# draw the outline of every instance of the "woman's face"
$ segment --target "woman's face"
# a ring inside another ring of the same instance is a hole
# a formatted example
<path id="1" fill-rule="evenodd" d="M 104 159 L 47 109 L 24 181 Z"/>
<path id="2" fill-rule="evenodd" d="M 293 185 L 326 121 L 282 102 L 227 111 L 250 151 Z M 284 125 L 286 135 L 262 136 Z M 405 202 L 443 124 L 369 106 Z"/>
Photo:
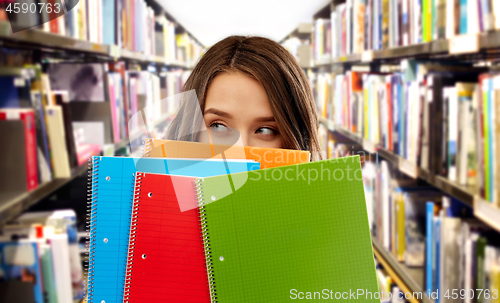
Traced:
<path id="1" fill-rule="evenodd" d="M 272 112 L 269 100 L 263 86 L 255 79 L 241 72 L 227 72 L 218 75 L 213 79 L 208 89 L 205 102 L 204 115 L 205 124 L 209 132 L 213 143 L 235 143 L 238 136 L 241 136 L 242 141 L 245 146 L 251 146 L 277 148 L 282 148 L 282 139 Z M 208 136 L 201 136 L 200 141 L 205 142 L 209 142 Z"/>

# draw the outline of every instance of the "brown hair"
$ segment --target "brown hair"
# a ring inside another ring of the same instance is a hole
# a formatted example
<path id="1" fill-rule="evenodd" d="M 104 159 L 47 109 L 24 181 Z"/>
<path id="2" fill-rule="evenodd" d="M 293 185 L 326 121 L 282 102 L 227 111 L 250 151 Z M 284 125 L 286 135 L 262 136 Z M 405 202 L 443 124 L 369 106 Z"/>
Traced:
<path id="1" fill-rule="evenodd" d="M 184 91 L 195 90 L 201 109 L 204 110 L 207 89 L 214 77 L 220 73 L 231 71 L 240 71 L 258 80 L 267 92 L 271 108 L 281 134 L 284 148 L 300 150 L 309 150 L 315 159 L 321 159 L 318 138 L 318 122 L 315 105 L 311 89 L 304 73 L 295 59 L 287 50 L 277 43 L 269 39 L 261 37 L 229 36 L 212 46 L 201 58 L 185 83 Z M 167 134 L 167 139 L 179 139 L 179 133 L 194 133 L 181 129 L 187 126 L 180 123 L 185 115 L 191 122 L 195 113 L 189 110 L 183 111 L 182 105 L 180 110 Z M 182 138 L 188 141 L 195 141 L 197 134 Z"/>

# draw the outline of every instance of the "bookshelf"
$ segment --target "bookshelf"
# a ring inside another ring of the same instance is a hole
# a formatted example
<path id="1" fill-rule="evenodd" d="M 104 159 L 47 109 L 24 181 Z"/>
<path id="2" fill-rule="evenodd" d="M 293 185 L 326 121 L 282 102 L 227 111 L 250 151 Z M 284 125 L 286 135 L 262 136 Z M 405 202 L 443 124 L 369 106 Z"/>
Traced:
<path id="1" fill-rule="evenodd" d="M 380 50 L 368 50 L 361 53 L 353 54 L 332 58 L 315 61 L 314 67 L 318 68 L 332 65 L 345 64 L 383 63 L 389 61 L 397 61 L 406 58 L 417 58 L 432 59 L 434 58 L 444 60 L 457 59 L 451 50 L 450 46 L 455 40 L 461 38 L 457 35 L 455 38 L 447 39 L 441 39 L 425 43 Z M 477 37 L 478 41 L 478 51 L 473 51 L 463 49 L 462 55 L 483 55 L 483 58 L 497 54 L 500 43 L 500 31 L 485 32 L 478 34 L 472 37 Z"/>
<path id="2" fill-rule="evenodd" d="M 411 292 L 409 293 L 422 293 L 426 290 L 423 288 L 424 272 L 423 268 L 410 268 L 396 261 L 394 257 L 384 249 L 377 239 L 372 239 L 373 247 L 375 256 L 388 272 L 395 282 L 400 288 L 403 293 Z M 434 302 L 424 295 L 421 302 L 428 303 Z M 407 300 L 412 303 L 420 302 L 417 298 L 412 298 Z"/>
<path id="3" fill-rule="evenodd" d="M 463 186 L 451 181 L 442 176 L 435 175 L 419 167 L 396 154 L 383 148 L 376 146 L 372 143 L 359 137 L 355 134 L 349 131 L 337 126 L 330 120 L 320 118 L 320 122 L 327 127 L 329 131 L 335 132 L 362 146 L 365 151 L 377 157 L 379 156 L 389 162 L 401 172 L 413 178 L 419 178 L 447 194 L 474 208 L 475 215 L 485 223 L 500 232 L 500 209 L 497 208 L 479 198 L 477 187 Z"/>
<path id="4" fill-rule="evenodd" d="M 464 205 L 461 214 L 444 214 L 444 218 L 453 218 L 459 222 L 463 242 L 470 240 L 463 234 L 471 222 L 476 222 L 481 229 L 473 231 L 482 237 L 489 236 L 487 243 L 494 249 L 500 227 L 500 208 L 492 191 L 496 191 L 498 184 L 484 175 L 486 170 L 496 170 L 497 156 L 485 156 L 485 149 L 495 155 L 497 133 L 491 130 L 498 114 L 484 109 L 496 96 L 498 90 L 485 87 L 486 80 L 461 77 L 460 72 L 499 78 L 500 21 L 500 6 L 496 6 L 494 11 L 481 6 L 478 12 L 470 9 L 475 3 L 465 9 L 461 6 L 460 20 L 449 18 L 459 11 L 447 1 L 432 1 L 449 5 L 432 12 L 431 18 L 423 13 L 420 4 L 432 2 L 402 1 L 407 7 L 398 8 L 390 1 L 334 0 L 313 17 L 314 27 L 312 37 L 313 67 L 306 71 L 317 100 L 322 146 L 330 153 L 343 152 L 355 145 L 371 159 L 366 171 L 367 202 L 375 211 L 373 246 L 376 258 L 402 291 L 420 292 L 430 285 L 444 289 L 447 282 L 426 279 L 438 261 L 424 261 L 422 267 L 410 268 L 400 261 L 380 242 L 396 227 L 382 227 L 387 217 L 387 202 L 391 211 L 395 208 L 398 192 L 391 189 L 392 198 L 387 198 L 380 188 L 389 180 L 406 181 L 417 186 L 430 186 L 429 191 L 438 190 L 446 203 L 437 205 L 446 209 L 449 201 L 460 200 Z M 454 95 L 457 91 L 464 92 L 463 84 L 470 86 L 467 102 L 480 104 L 465 115 L 464 107 L 451 114 L 452 108 L 465 105 Z M 446 230 L 428 242 L 428 234 L 424 235 L 426 249 L 452 234 L 450 225 L 446 225 Z M 454 266 L 437 271 L 448 279 L 453 275 L 463 277 Z M 467 257 L 485 267 L 477 257 L 476 251 L 462 251 L 457 258 Z M 431 233 L 443 219 L 441 212 L 431 219 Z M 447 72 L 453 80 L 433 87 L 433 80 L 441 81 Z M 422 16 L 422 23 L 412 23 L 403 18 L 398 19 L 397 14 L 409 16 L 409 20 Z M 478 277 L 462 284 L 466 289 L 479 281 Z M 469 21 L 469 26 L 456 30 L 457 22 Z M 442 66 L 443 70 L 419 70 L 428 66 Z M 434 302 L 425 297 L 411 302 Z M 411 198 L 401 200 L 404 206 L 411 203 Z M 425 214 L 426 221 L 432 217 L 432 212 Z M 456 66 L 465 66 L 461 71 L 453 70 Z M 428 123 L 441 115 L 437 123 Z M 395 213 L 391 213 L 389 222 L 393 222 Z M 498 103 L 491 103 L 492 108 L 498 108 Z M 456 170 L 461 170 L 461 177 L 455 174 Z M 393 238 L 390 245 L 398 247 Z M 439 251 L 451 251 L 441 246 Z M 488 21 L 488 17 L 494 18 L 494 23 Z M 360 11 L 369 12 L 362 17 Z M 468 129 L 467 136 L 462 129 Z M 431 103 L 439 105 L 432 108 Z"/>
<path id="5" fill-rule="evenodd" d="M 155 18 L 167 17 L 159 22 L 167 21 L 170 27 L 169 37 L 179 34 L 187 39 L 180 42 L 174 38 L 173 50 L 166 51 L 166 47 L 162 50 L 155 49 L 143 52 L 132 51 L 130 45 L 121 47 L 117 45 L 91 42 L 90 33 L 90 27 L 86 28 L 88 41 L 72 37 L 71 33 L 61 34 L 53 32 L 44 27 L 28 29 L 17 33 L 12 33 L 11 26 L 8 21 L 0 20 L 0 44 L 4 49 L 25 50 L 33 51 L 32 60 L 34 64 L 53 62 L 78 62 L 107 64 L 124 63 L 126 72 L 134 72 L 147 71 L 160 77 L 167 82 L 168 95 L 173 94 L 179 88 L 181 76 L 169 77 L 168 72 L 188 74 L 197 60 L 198 51 L 203 50 L 203 45 L 169 14 L 164 9 L 160 2 L 152 0 L 145 3 L 154 17 L 147 20 L 153 22 L 153 37 L 148 37 L 154 39 L 154 34 L 160 30 L 154 26 L 159 24 Z M 87 162 L 85 164 L 71 168 L 69 177 L 61 178 L 55 178 L 47 182 L 43 182 L 33 189 L 26 192 L 15 190 L 0 193 L 0 228 L 40 201 L 51 196 L 83 174 L 87 171 Z M 111 120 L 109 106 L 110 102 L 103 103 L 75 102 L 79 105 L 71 109 L 76 112 L 71 122 L 102 122 L 107 125 Z M 132 148 L 134 141 L 142 139 L 140 135 L 131 135 L 130 139 L 122 138 L 119 143 L 111 144 L 115 151 L 125 147 Z M 167 55 L 181 49 L 186 52 L 177 57 L 173 56 L 167 58 Z M 160 122 L 169 122 L 169 117 L 163 116 L 159 120 L 154 122 L 157 127 Z M 150 66 L 154 66 L 155 73 L 148 70 Z M 196 44 L 198 48 L 194 51 L 191 44 Z M 129 95 L 129 88 L 127 83 L 126 90 Z M 165 28 L 162 29 L 165 41 Z M 124 29 L 117 27 L 116 31 Z M 102 27 L 96 30 L 102 31 Z M 187 60 L 181 62 L 175 60 Z M 105 132 L 109 132 L 105 126 Z"/>
<path id="6" fill-rule="evenodd" d="M 31 191 L 22 193 L 0 193 L 0 227 L 21 214 L 27 209 L 41 200 L 48 197 L 79 176 L 83 175 L 87 170 L 87 162 L 73 169 L 69 178 L 59 178 L 39 185 L 38 187 Z M 128 138 L 114 145 L 114 151 L 122 148 L 128 146 Z"/>
<path id="7" fill-rule="evenodd" d="M 27 47 L 33 49 L 45 50 L 50 49 L 97 56 L 104 60 L 110 60 L 114 61 L 123 60 L 158 64 L 167 66 L 188 69 L 192 67 L 187 64 L 182 62 L 170 62 L 164 57 L 153 55 L 148 55 L 138 52 L 136 52 L 121 48 L 115 45 L 98 44 L 87 41 L 75 39 L 70 37 L 52 33 L 37 29 L 30 29 L 16 33 L 11 32 L 10 24 L 5 21 L 0 21 L 0 40 L 9 46 L 16 47 Z"/>

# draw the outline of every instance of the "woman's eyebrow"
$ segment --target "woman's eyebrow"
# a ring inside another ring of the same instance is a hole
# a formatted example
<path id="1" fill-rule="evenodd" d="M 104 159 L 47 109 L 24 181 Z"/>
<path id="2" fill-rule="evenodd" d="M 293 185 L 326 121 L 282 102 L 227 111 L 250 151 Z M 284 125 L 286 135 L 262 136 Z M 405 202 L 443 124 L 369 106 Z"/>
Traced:
<path id="1" fill-rule="evenodd" d="M 275 120 L 274 116 L 270 116 L 268 117 L 260 117 L 255 119 L 256 122 L 274 122 Z"/>
<path id="2" fill-rule="evenodd" d="M 223 117 L 231 119 L 233 116 L 230 114 L 226 112 L 213 108 L 210 108 L 204 111 L 204 115 L 207 114 L 214 114 Z"/>

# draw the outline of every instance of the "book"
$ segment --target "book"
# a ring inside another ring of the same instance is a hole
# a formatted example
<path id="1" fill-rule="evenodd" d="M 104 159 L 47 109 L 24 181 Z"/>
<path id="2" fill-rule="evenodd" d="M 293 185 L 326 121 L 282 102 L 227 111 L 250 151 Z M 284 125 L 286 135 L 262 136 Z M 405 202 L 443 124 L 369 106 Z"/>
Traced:
<path id="1" fill-rule="evenodd" d="M 52 94 L 54 98 L 54 104 L 61 107 L 63 115 L 63 119 L 65 140 L 66 147 L 71 168 L 79 166 L 77 157 L 76 144 L 73 131 L 72 122 L 72 114 L 69 103 L 69 93 L 66 91 L 59 91 L 53 90 Z"/>
<path id="2" fill-rule="evenodd" d="M 92 185 L 90 216 L 90 259 L 95 261 L 89 263 L 88 294 L 89 299 L 97 301 L 116 302 L 123 300 L 123 290 L 127 260 L 127 255 L 134 191 L 134 177 L 137 172 L 184 175 L 185 176 L 199 176 L 204 177 L 216 175 L 225 175 L 232 172 L 244 172 L 259 168 L 260 164 L 253 161 L 229 161 L 223 162 L 219 160 L 140 158 L 108 157 L 93 157 L 88 165 L 92 168 L 92 177 L 90 181 Z"/>
<path id="3" fill-rule="evenodd" d="M 115 1 L 102 1 L 102 13 L 103 27 L 102 44 L 115 44 L 116 40 L 115 19 L 116 4 Z M 107 28 L 109 30 L 103 30 Z"/>
<path id="4" fill-rule="evenodd" d="M 441 219 L 442 217 L 438 215 L 434 219 L 433 225 L 434 237 L 435 242 L 434 244 L 434 252 L 432 262 L 433 264 L 432 268 L 433 278 L 433 287 L 432 289 L 434 293 L 440 289 L 440 277 L 442 273 L 441 268 Z"/>
<path id="5" fill-rule="evenodd" d="M 442 265 L 443 273 L 445 273 L 441 279 L 440 286 L 442 291 L 455 288 L 460 287 L 459 278 L 460 275 L 458 263 L 459 265 L 459 244 L 457 240 L 460 232 L 461 221 L 459 218 L 443 217 L 441 223 L 441 247 Z M 440 302 L 454 302 L 451 297 L 446 298 L 444 295 Z"/>
<path id="6" fill-rule="evenodd" d="M 391 217 L 391 206 L 389 202 L 389 198 L 391 190 L 391 176 L 388 164 L 386 161 L 382 161 L 380 167 L 381 167 L 380 174 L 380 194 L 382 206 L 381 205 L 382 219 L 382 242 L 385 248 L 389 251 L 391 248 L 391 242 L 390 227 L 392 218 Z"/>
<path id="7" fill-rule="evenodd" d="M 458 128 L 458 146 L 457 154 L 458 156 L 457 165 L 458 183 L 464 185 L 476 185 L 475 181 L 477 173 L 477 169 L 475 149 L 476 140 L 475 131 L 474 131 L 476 123 L 475 114 L 477 103 L 476 85 L 472 83 L 456 83 L 459 104 L 458 113 L 458 121 L 460 121 Z"/>
<path id="8" fill-rule="evenodd" d="M 456 182 L 457 180 L 457 170 L 458 130 L 458 105 L 459 101 L 457 87 L 445 88 L 445 96 L 447 92 L 449 94 L 445 98 L 447 113 L 443 114 L 448 116 L 446 117 L 447 125 L 444 126 L 448 129 L 444 132 L 447 133 L 447 139 L 445 136 L 444 139 L 448 142 L 447 149 L 447 155 L 442 159 L 447 159 L 447 163 L 446 168 L 447 176 L 451 181 Z"/>
<path id="9" fill-rule="evenodd" d="M 100 63 L 53 63 L 48 65 L 47 70 L 49 77 L 52 90 L 68 91 L 68 102 L 77 101 L 83 101 L 102 102 L 106 101 L 105 95 L 104 76 L 105 78 L 104 65 Z"/>
<path id="10" fill-rule="evenodd" d="M 183 141 L 167 140 L 149 138 L 145 140 L 144 149 L 144 157 L 161 157 L 174 158 L 181 157 L 185 158 L 216 159 L 249 159 L 260 163 L 262 168 L 269 168 L 279 166 L 309 162 L 310 155 L 309 151 L 301 151 L 285 149 L 266 148 L 236 145 L 232 146 L 225 145 Z"/>
<path id="11" fill-rule="evenodd" d="M 50 105 L 45 108 L 46 112 L 47 122 L 48 136 L 51 154 L 51 159 L 54 178 L 69 178 L 71 175 L 71 171 L 69 157 L 65 139 L 66 138 L 65 133 L 62 108 L 61 106 L 55 105 Z"/>
<path id="12" fill-rule="evenodd" d="M 460 19 L 459 33 L 462 34 L 467 34 L 468 32 L 468 27 L 469 29 L 467 16 L 468 14 L 468 1 L 473 2 L 473 0 L 460 0 Z"/>
<path id="13" fill-rule="evenodd" d="M 70 256 L 68 239 L 68 235 L 63 233 L 56 233 L 47 236 L 49 243 L 50 243 L 52 260 L 56 260 L 53 262 L 54 282 L 58 300 L 58 302 L 70 302 L 73 300 L 73 296 L 71 284 L 72 282 L 70 265 Z"/>
<path id="14" fill-rule="evenodd" d="M 31 107 L 30 94 L 30 80 L 22 76 L 22 69 L 14 69 L 2 68 L 0 71 L 0 96 L 2 96 L 0 103 L 0 108 L 22 108 Z"/>
<path id="15" fill-rule="evenodd" d="M 446 38 L 449 39 L 460 33 L 459 32 L 460 21 L 459 16 L 460 0 L 452 0 L 446 2 Z"/>
<path id="16" fill-rule="evenodd" d="M 427 201 L 436 200 L 441 196 L 436 192 L 427 190 L 420 190 L 415 192 L 409 191 L 405 192 L 404 195 L 405 227 L 405 265 L 411 267 L 422 267 L 425 263 L 425 249 L 426 227 L 426 209 Z"/>
<path id="17" fill-rule="evenodd" d="M 128 85 L 127 80 L 127 76 L 125 62 L 121 61 L 117 62 L 112 62 L 108 64 L 110 72 L 114 72 L 119 73 L 121 77 L 119 79 L 122 83 L 121 87 L 122 89 L 122 93 L 124 106 L 123 107 L 125 119 L 123 122 L 128 123 L 132 116 L 131 105 L 129 99 L 129 95 L 127 91 Z M 126 136 L 128 136 L 128 127 L 125 128 Z"/>
<path id="18" fill-rule="evenodd" d="M 121 138 L 120 131 L 120 127 L 119 100 L 117 96 L 117 92 L 115 92 L 115 84 L 114 79 L 110 73 L 107 74 L 108 97 L 110 105 L 111 116 L 113 135 L 113 143 L 119 143 Z"/>
<path id="19" fill-rule="evenodd" d="M 0 283 L 0 300 L 3 302 L 29 302 L 42 303 L 44 302 L 42 290 L 42 277 L 38 255 L 38 250 L 37 243 L 31 240 L 26 239 L 22 239 L 18 241 L 13 241 L 9 239 L 1 239 L 0 246 L 0 253 L 1 257 L 0 268 L 2 272 L 2 280 Z"/>
<path id="20" fill-rule="evenodd" d="M 244 185 L 234 192 L 225 180 L 227 176 L 196 178 L 195 187 L 191 184 L 186 185 L 186 191 L 197 193 L 202 229 L 197 230 L 202 233 L 205 251 L 206 269 L 207 278 L 205 282 L 212 300 L 241 302 L 261 302 L 263 296 L 272 302 L 293 298 L 295 291 L 309 287 L 316 289 L 327 283 L 335 283 L 335 290 L 342 292 L 353 288 L 376 292 L 378 288 L 361 177 L 349 178 L 347 171 L 361 172 L 358 155 L 333 161 L 329 160 L 253 171 Z M 162 258 L 153 251 L 142 251 L 136 244 L 129 255 L 130 285 L 124 297 L 151 300 L 163 294 L 150 268 L 151 278 L 143 275 L 135 269 L 150 267 Z M 148 193 L 142 191 L 142 187 L 149 183 L 150 174 L 141 175 L 135 206 L 138 217 L 142 211 L 142 204 L 155 205 L 148 200 Z M 277 176 L 285 176 L 287 171 L 321 171 L 328 170 L 329 174 L 315 180 L 299 177 L 286 180 Z M 138 221 L 135 242 L 145 237 L 147 226 L 139 233 L 143 221 Z M 231 174 L 231 179 L 237 184 L 246 178 L 244 174 Z M 156 233 L 150 242 L 162 243 L 162 233 Z M 373 302 L 378 300 L 362 295 L 362 301 Z M 336 202 L 332 204 L 330 196 L 336 196 Z M 314 201 L 314 207 L 309 207 L 309 201 Z M 350 208 L 342 207 L 349 202 Z M 145 205 L 146 213 L 151 208 Z M 162 274 L 162 270 L 156 270 L 157 274 Z"/>
<path id="21" fill-rule="evenodd" d="M 436 233 L 434 231 L 434 210 L 435 206 L 434 202 L 426 202 L 426 226 L 425 235 L 426 233 L 425 242 L 425 289 L 434 290 L 433 271 L 433 264 L 434 252 L 433 248 L 434 246 Z"/>
<path id="22" fill-rule="evenodd" d="M 481 236 L 477 239 L 476 244 L 476 264 L 477 264 L 475 280 L 476 280 L 476 288 L 480 288 L 484 289 L 486 287 L 485 283 L 486 281 L 484 263 L 485 265 L 485 251 L 487 244 L 487 239 L 483 236 Z M 479 299 L 478 297 L 478 302 L 482 302 L 482 295 Z"/>
<path id="23" fill-rule="evenodd" d="M 65 210 L 26 212 L 11 222 L 14 225 L 28 225 L 42 228 L 42 231 L 37 230 L 37 240 L 40 240 L 39 247 L 50 242 L 54 235 L 61 234 L 66 238 L 66 244 L 59 247 L 66 252 L 58 252 L 68 256 L 67 261 L 57 261 L 58 264 L 53 264 L 54 268 L 58 267 L 62 265 L 61 270 L 70 270 L 70 283 L 63 282 L 65 287 L 69 289 L 74 300 L 79 300 L 84 298 L 83 278 L 83 271 L 82 264 L 78 248 L 77 237 L 77 226 L 76 228 L 77 217 L 75 211 L 71 209 L 63 209 Z M 40 252 L 40 259 L 44 258 L 42 252 Z M 49 250 L 52 248 L 48 245 Z M 54 273 L 49 274 L 54 276 Z M 46 274 L 44 270 L 43 274 Z"/>
<path id="24" fill-rule="evenodd" d="M 2 133 L 2 143 L 9 147 L 0 150 L 0 158 L 3 159 L 0 163 L 0 170 L 10 177 L 0 181 L 0 192 L 7 193 L 21 194 L 27 192 L 27 170 L 25 152 L 26 154 L 25 142 L 24 138 L 25 134 L 25 126 L 23 122 L 19 120 L 0 120 L 0 133 Z M 7 199 L 4 203 L 8 203 Z"/>
<path id="25" fill-rule="evenodd" d="M 20 138 L 24 140 L 24 152 L 23 152 L 25 159 L 24 161 L 26 169 L 25 173 L 26 175 L 26 187 L 28 191 L 32 190 L 38 186 L 38 166 L 37 157 L 38 159 L 37 148 L 35 116 L 33 109 L 0 109 L 0 120 L 18 120 L 23 122 L 24 128 L 24 136 Z"/>
<path id="26" fill-rule="evenodd" d="M 49 244 L 44 243 L 44 244 L 39 245 L 42 273 L 44 285 L 43 284 L 44 293 L 46 294 L 47 302 L 50 303 L 57 303 L 57 297 L 54 280 L 53 269 L 53 265 L 54 259 L 53 261 L 52 257 Z"/>
<path id="27" fill-rule="evenodd" d="M 441 39 L 446 38 L 447 20 L 448 17 L 447 12 L 447 0 L 435 0 L 438 6 L 437 11 L 436 19 L 437 23 L 437 39 Z M 448 1 L 451 2 L 453 1 Z"/>
<path id="28" fill-rule="evenodd" d="M 33 107 L 35 119 L 36 138 L 37 146 L 37 152 L 38 168 L 39 176 L 38 180 L 39 184 L 41 184 L 52 180 L 52 171 L 48 141 L 46 122 L 45 112 L 44 108 L 43 99 L 41 92 L 33 90 L 31 96 Z"/>

